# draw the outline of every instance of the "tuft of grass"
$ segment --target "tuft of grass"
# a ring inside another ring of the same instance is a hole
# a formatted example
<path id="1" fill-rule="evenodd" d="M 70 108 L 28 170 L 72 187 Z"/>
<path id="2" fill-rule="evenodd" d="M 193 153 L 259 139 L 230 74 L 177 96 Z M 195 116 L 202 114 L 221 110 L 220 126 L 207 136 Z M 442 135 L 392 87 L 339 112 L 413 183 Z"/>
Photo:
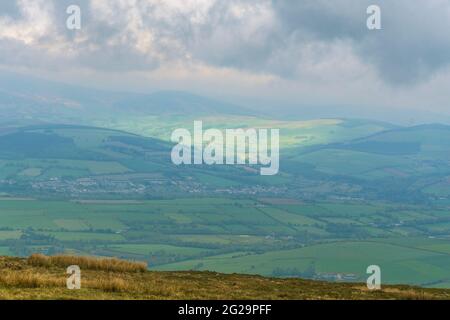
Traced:
<path id="1" fill-rule="evenodd" d="M 0 285 L 7 287 L 24 288 L 47 288 L 52 287 L 61 286 L 65 285 L 65 278 L 59 278 L 45 274 L 34 272 L 29 270 L 17 272 L 19 271 L 16 271 L 7 270 L 0 273 Z"/>
<path id="2" fill-rule="evenodd" d="M 55 256 L 47 256 L 40 254 L 33 254 L 27 259 L 27 263 L 32 266 L 39 267 L 67 267 L 71 265 L 78 265 L 81 269 L 92 270 L 97 270 L 115 272 L 146 272 L 148 267 L 145 262 L 138 262 L 126 261 L 114 258 L 99 258 L 76 256 L 59 255 Z"/>
<path id="3" fill-rule="evenodd" d="M 123 293 L 137 291 L 140 289 L 135 282 L 125 281 L 127 280 L 117 277 L 106 277 L 104 278 L 99 278 L 85 282 L 85 286 L 87 287 L 101 290 L 105 292 L 113 293 L 117 293 L 121 292 Z"/>

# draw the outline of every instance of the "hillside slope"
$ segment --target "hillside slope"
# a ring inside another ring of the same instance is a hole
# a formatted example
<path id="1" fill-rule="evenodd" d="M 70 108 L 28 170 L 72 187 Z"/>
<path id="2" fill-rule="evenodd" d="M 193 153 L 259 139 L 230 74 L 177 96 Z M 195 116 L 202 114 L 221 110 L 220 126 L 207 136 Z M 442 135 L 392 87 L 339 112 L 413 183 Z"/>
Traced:
<path id="1" fill-rule="evenodd" d="M 288 279 L 263 278 L 258 276 L 226 275 L 209 272 L 150 272 L 145 270 L 145 265 L 113 259 L 98 260 L 91 258 L 63 256 L 53 257 L 34 255 L 27 259 L 0 257 L 0 299 L 137 299 L 186 300 L 203 299 L 271 299 L 275 300 L 294 299 L 450 299 L 450 290 L 424 289 L 405 286 L 385 286 L 382 291 L 368 291 L 363 284 L 330 283 Z M 66 289 L 66 266 L 78 264 L 81 269 L 81 290 Z"/>
<path id="2" fill-rule="evenodd" d="M 12 122 L 29 124 L 44 123 L 88 123 L 94 119 L 126 118 L 131 116 L 140 117 L 146 115 L 189 115 L 212 114 L 228 114 L 249 115 L 255 112 L 244 107 L 187 92 L 173 91 L 157 91 L 149 93 L 134 93 L 107 91 L 45 80 L 2 71 L 0 75 L 0 110 L 2 114 L 1 124 Z"/>

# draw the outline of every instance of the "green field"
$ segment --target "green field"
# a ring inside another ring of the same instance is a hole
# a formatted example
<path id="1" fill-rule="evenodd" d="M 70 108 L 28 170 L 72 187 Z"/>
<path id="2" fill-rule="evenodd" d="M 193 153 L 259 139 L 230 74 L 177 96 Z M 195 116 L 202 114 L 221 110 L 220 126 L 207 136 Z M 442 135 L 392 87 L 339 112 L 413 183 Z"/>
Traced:
<path id="1" fill-rule="evenodd" d="M 444 285 L 450 278 L 450 272 L 447 267 L 450 262 L 450 240 L 445 244 L 440 244 L 437 251 L 434 246 L 429 246 L 425 249 L 413 246 L 409 247 L 398 245 L 394 243 L 360 241 L 356 242 L 336 242 L 310 246 L 299 249 L 274 251 L 262 254 L 246 253 L 242 254 L 236 253 L 209 257 L 202 259 L 166 265 L 156 269 L 169 270 L 212 270 L 227 273 L 237 273 L 260 274 L 268 276 L 282 275 L 286 276 L 295 275 L 302 276 L 312 265 L 318 278 L 333 279 L 339 274 L 351 276 L 353 280 L 363 281 L 367 276 L 365 272 L 368 265 L 379 265 L 382 270 L 383 281 L 387 283 L 409 283 L 417 285 Z"/>
<path id="2" fill-rule="evenodd" d="M 110 256 L 132 259 L 146 260 L 153 270 L 208 270 L 230 273 L 234 272 L 286 277 L 295 276 L 338 281 L 340 276 L 351 281 L 363 281 L 366 267 L 373 264 L 381 265 L 386 283 L 407 283 L 426 286 L 446 286 L 450 277 L 450 239 L 443 234 L 449 230 L 448 211 L 427 209 L 419 206 L 408 206 L 377 202 L 368 203 L 332 202 L 301 203 L 290 199 L 235 200 L 224 198 L 179 199 L 168 200 L 127 200 L 48 201 L 25 199 L 0 200 L 0 236 L 0 247 L 3 253 L 9 255 L 27 255 L 35 251 L 47 253 L 63 252 Z"/>
<path id="3" fill-rule="evenodd" d="M 448 286 L 450 217 L 448 192 L 450 177 L 448 145 L 442 138 L 449 136 L 450 128 L 434 125 L 403 128 L 377 122 L 359 120 L 329 119 L 306 121 L 285 121 L 243 116 L 209 116 L 204 119 L 205 128 L 281 128 L 281 171 L 276 177 L 261 177 L 257 166 L 174 166 L 170 159 L 171 144 L 167 142 L 173 128 L 192 127 L 193 118 L 167 116 L 142 118 L 99 124 L 106 128 L 59 125 L 48 125 L 9 129 L 0 134 L 0 253 L 19 256 L 40 252 L 47 254 L 68 253 L 145 260 L 153 270 L 211 270 L 231 273 L 236 272 L 283 277 L 298 277 L 335 281 L 340 280 L 363 281 L 367 265 L 376 264 L 382 266 L 385 281 L 392 283 L 407 283 L 433 287 Z"/>

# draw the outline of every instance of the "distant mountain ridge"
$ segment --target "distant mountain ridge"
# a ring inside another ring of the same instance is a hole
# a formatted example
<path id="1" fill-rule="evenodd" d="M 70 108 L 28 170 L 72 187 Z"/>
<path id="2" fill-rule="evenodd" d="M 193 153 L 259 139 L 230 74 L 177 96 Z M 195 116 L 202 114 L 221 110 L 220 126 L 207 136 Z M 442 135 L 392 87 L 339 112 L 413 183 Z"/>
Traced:
<path id="1" fill-rule="evenodd" d="M 181 91 L 159 91 L 147 94 L 106 91 L 65 84 L 3 72 L 0 76 L 0 109 L 3 114 L 3 123 L 7 120 L 34 120 L 38 122 L 55 122 L 60 123 L 64 122 L 73 123 L 106 117 L 116 116 L 181 115 L 209 115 L 214 114 L 253 115 L 254 112 L 244 107 Z"/>

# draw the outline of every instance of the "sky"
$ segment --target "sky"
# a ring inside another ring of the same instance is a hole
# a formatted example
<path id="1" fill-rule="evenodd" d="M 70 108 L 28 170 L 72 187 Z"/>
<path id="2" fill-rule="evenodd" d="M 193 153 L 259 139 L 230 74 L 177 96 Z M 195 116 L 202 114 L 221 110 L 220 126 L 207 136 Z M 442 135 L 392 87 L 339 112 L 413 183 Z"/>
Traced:
<path id="1" fill-rule="evenodd" d="M 403 112 L 406 116 L 427 114 L 449 116 L 450 58 L 450 0 L 294 0 L 17 0 L 1 0 L 0 5 L 0 69 L 38 76 L 59 81 L 122 91 L 150 92 L 158 90 L 182 90 L 248 104 L 260 104 L 265 108 L 280 109 L 311 108 L 328 110 L 343 108 L 385 114 Z M 66 26 L 66 7 L 74 4 L 81 8 L 81 30 L 69 30 Z M 374 4 L 381 8 L 381 30 L 369 30 L 366 25 L 368 6 Z"/>

